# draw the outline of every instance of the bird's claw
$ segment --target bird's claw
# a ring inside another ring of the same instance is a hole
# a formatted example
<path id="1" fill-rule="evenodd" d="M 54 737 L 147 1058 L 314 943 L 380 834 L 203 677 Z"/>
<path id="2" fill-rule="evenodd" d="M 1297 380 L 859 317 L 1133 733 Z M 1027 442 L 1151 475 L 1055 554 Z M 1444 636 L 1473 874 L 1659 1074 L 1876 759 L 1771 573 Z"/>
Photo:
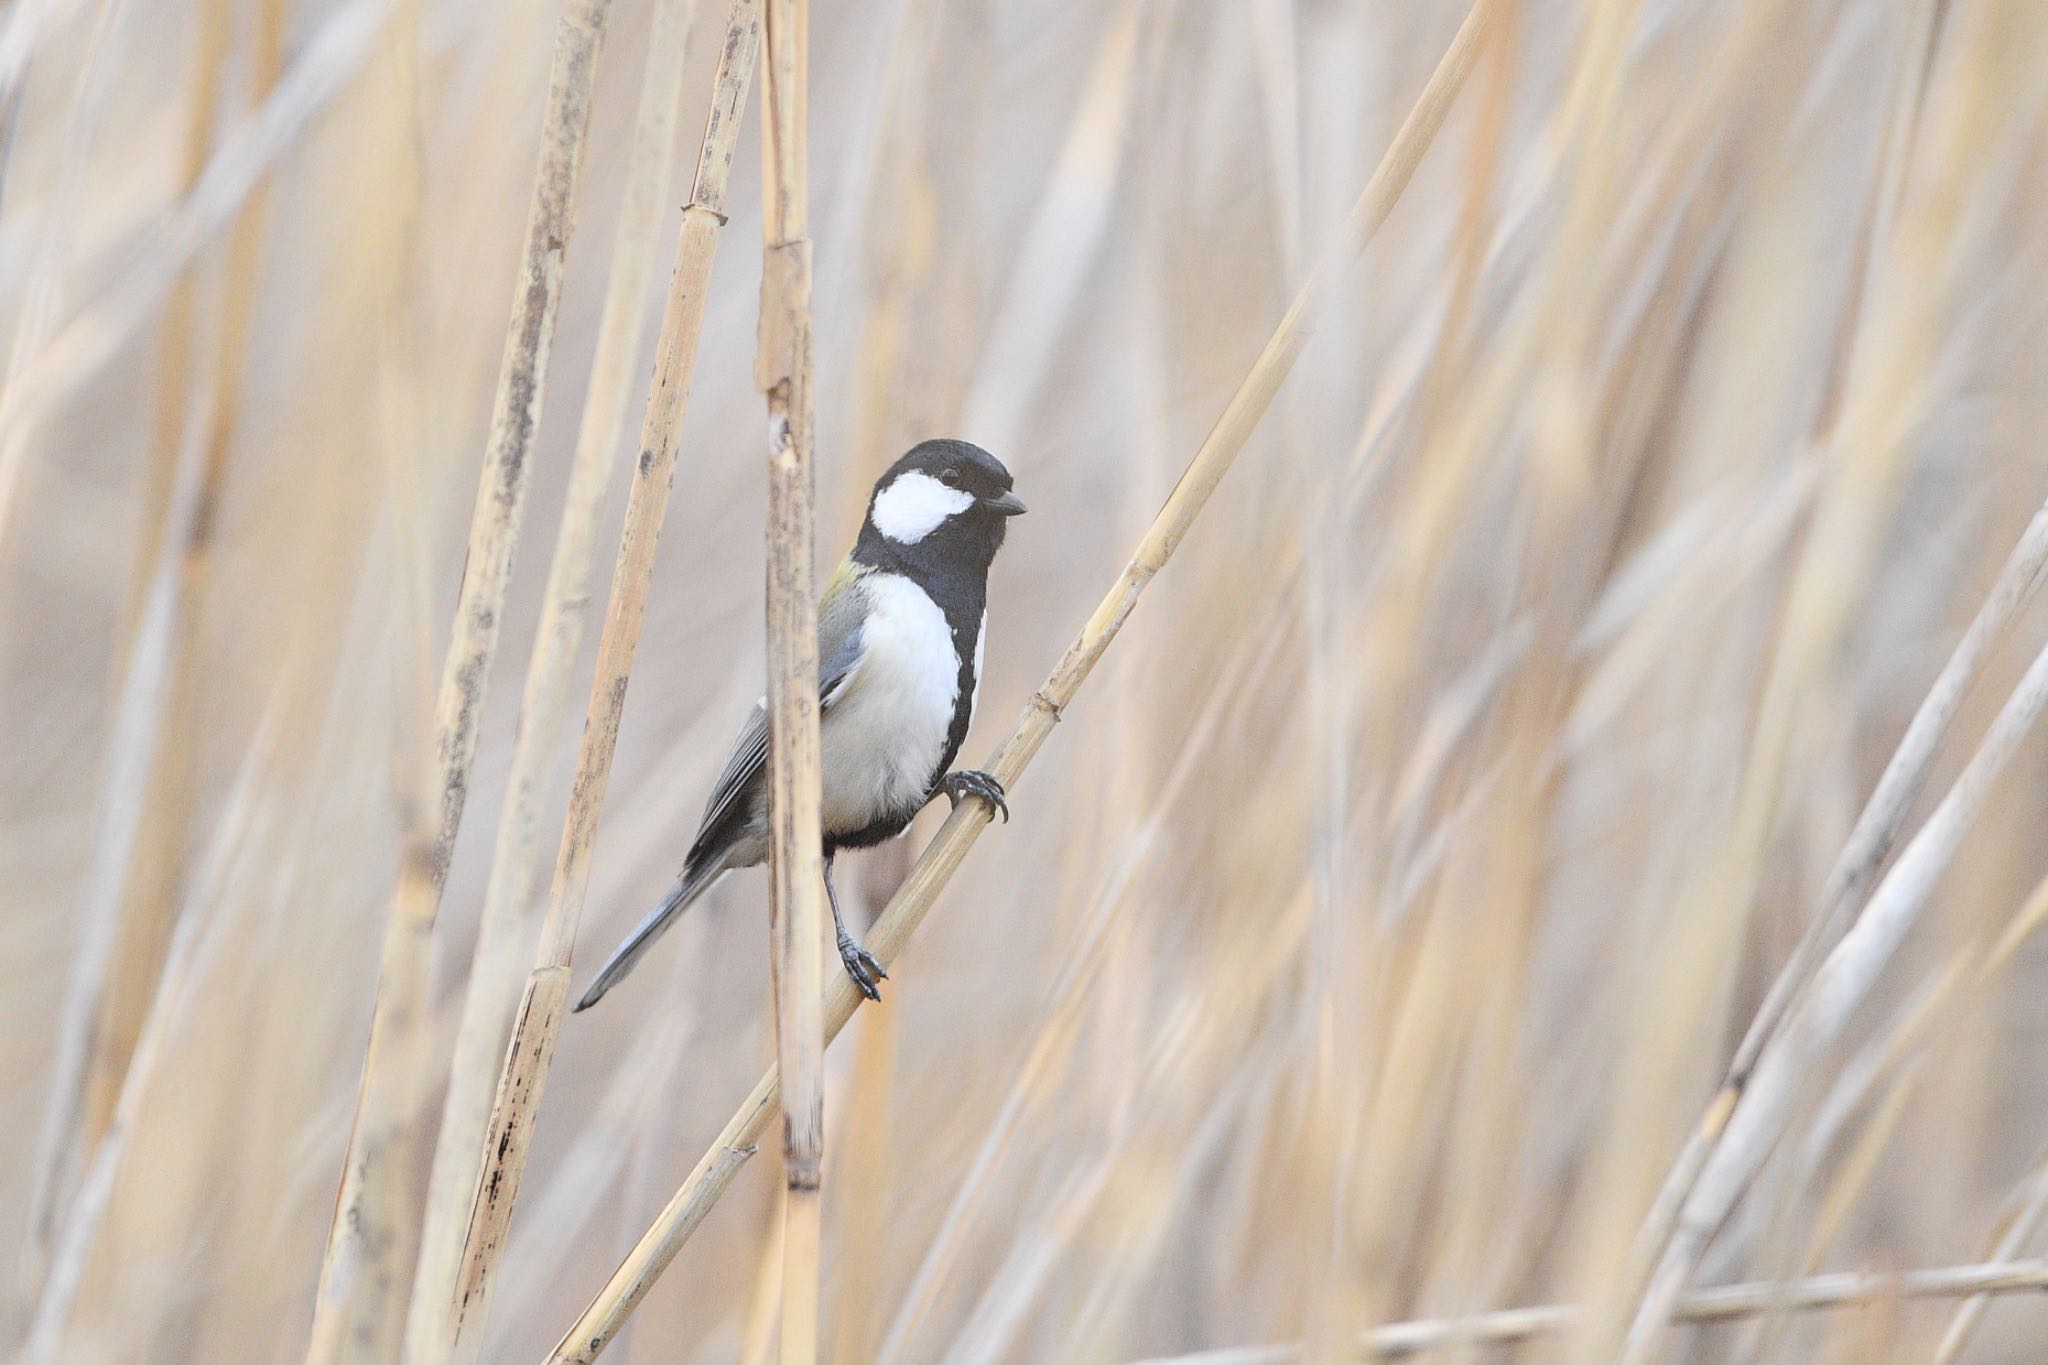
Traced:
<path id="1" fill-rule="evenodd" d="M 1009 815 L 1004 787 L 993 775 L 981 770 L 957 770 L 946 775 L 940 784 L 955 808 L 964 796 L 975 796 L 984 800 L 1007 822 Z"/>
<path id="2" fill-rule="evenodd" d="M 880 1001 L 878 982 L 889 977 L 879 961 L 849 935 L 842 932 L 837 939 L 838 950 L 846 971 L 858 989 L 871 1001 Z"/>

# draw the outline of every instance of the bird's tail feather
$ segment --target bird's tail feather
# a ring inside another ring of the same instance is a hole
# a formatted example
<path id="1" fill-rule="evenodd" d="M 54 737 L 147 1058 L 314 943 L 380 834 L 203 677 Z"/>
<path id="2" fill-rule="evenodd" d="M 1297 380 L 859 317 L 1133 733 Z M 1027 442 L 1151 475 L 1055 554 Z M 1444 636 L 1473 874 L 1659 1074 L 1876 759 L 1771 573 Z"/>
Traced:
<path id="1" fill-rule="evenodd" d="M 572 1010 L 578 1012 L 589 1008 L 630 972 L 650 947 L 696 899 L 729 868 L 729 860 L 722 857 L 699 864 L 689 864 L 659 905 L 645 917 L 611 955 Z"/>

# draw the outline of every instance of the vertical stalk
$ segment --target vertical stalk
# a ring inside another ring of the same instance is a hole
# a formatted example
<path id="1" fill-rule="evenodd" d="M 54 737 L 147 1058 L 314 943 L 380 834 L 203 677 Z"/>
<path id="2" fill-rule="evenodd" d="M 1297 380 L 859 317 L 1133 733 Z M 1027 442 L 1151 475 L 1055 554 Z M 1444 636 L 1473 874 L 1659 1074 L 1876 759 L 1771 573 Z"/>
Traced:
<path id="1" fill-rule="evenodd" d="M 534 968 L 529 973 L 500 1075 L 470 1206 L 461 1269 L 455 1288 L 455 1361 L 475 1360 L 480 1350 L 490 1277 L 515 1206 L 537 1111 L 567 1002 L 572 948 L 588 885 L 589 863 L 615 751 L 628 683 L 677 456 L 684 407 L 697 350 L 738 126 L 760 41 L 759 0 L 733 0 L 662 324 L 653 381 L 647 404 L 571 795 Z"/>
<path id="2" fill-rule="evenodd" d="M 521 707 L 513 757 L 455 1044 L 431 1172 L 419 1260 L 407 1320 L 406 1359 L 423 1365 L 451 1358 L 455 1342 L 455 1291 L 505 1036 L 519 1000 L 537 923 L 527 908 L 535 902 L 541 800 L 586 626 L 590 572 L 621 436 L 644 353 L 644 290 L 655 274 L 668 197 L 693 0 L 659 0 L 652 22 L 622 205 L 593 363 Z"/>
<path id="3" fill-rule="evenodd" d="M 764 63 L 764 261 L 757 376 L 767 400 L 769 433 L 766 621 L 770 731 L 771 935 L 786 1188 L 783 1229 L 780 1359 L 784 1365 L 809 1365 L 816 1360 L 823 1134 L 822 940 L 823 928 L 816 622 L 813 588 L 813 465 L 811 293 L 811 245 L 808 239 L 806 166 L 807 0 L 767 0 Z"/>
<path id="4" fill-rule="evenodd" d="M 402 850 L 382 951 L 370 1037 L 315 1306 L 308 1361 L 389 1361 L 397 1355 L 411 1275 L 418 1193 L 408 1188 L 420 1155 L 420 1101 L 427 1084 L 428 1006 L 431 936 L 466 799 L 488 675 L 495 656 L 512 555 L 518 539 L 560 299 L 564 256 L 572 228 L 589 124 L 590 99 L 610 0 L 569 0 L 558 24 L 538 165 L 455 618 L 436 703 L 434 758 L 426 795 Z"/>

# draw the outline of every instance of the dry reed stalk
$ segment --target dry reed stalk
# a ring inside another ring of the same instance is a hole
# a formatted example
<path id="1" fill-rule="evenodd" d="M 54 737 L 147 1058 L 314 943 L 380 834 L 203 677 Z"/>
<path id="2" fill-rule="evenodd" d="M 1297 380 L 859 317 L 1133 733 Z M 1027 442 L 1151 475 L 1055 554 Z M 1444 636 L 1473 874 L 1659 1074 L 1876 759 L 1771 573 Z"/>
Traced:
<path id="1" fill-rule="evenodd" d="M 1956 173 L 1941 159 L 1932 186 L 1906 196 L 1943 7 L 1924 3 L 1903 14 L 1895 55 L 1898 66 L 1885 132 L 1874 160 L 1877 184 L 1861 222 L 1854 280 L 1837 336 L 1814 447 L 1826 455 L 1829 478 L 1789 589 L 1755 728 L 1751 762 L 1736 823 L 1739 842 L 1722 878 L 1738 889 L 1726 898 L 1749 903 L 1799 718 L 1797 704 L 1846 630 L 1849 597 L 1842 586 L 1863 577 L 1873 564 L 1885 512 L 1882 500 L 1898 491 L 1908 436 L 1926 401 L 1926 374 L 1936 369 L 1924 338 L 1938 325 L 1927 304 L 1939 291 L 1879 287 L 1887 277 L 1915 277 L 1933 265 L 1933 242 L 1949 240 L 1959 227 Z M 1630 1334 L 1628 1350 L 1638 1359 L 1662 1329 L 1662 1308 L 1679 1289 L 1680 1242 L 1703 1251 L 1697 1226 L 1699 1182 L 1745 1099 L 1750 1075 L 1812 983 L 1810 961 L 1855 907 L 1824 904 L 1785 982 L 1775 987 L 1730 1076 L 1668 1172 L 1634 1240 L 1639 1265 L 1657 1267 Z M 1883 857 L 1899 818 L 1878 805 L 1877 823 L 1859 822 L 1851 848 L 1823 892 L 1838 894 L 1856 880 L 1866 887 L 1877 869 L 1856 864 L 1852 856 Z M 1881 795 L 1905 803 L 1912 795 L 1910 783 Z"/>
<path id="2" fill-rule="evenodd" d="M 622 203 L 593 361 L 527 677 L 481 916 L 449 1070 L 407 1323 L 406 1358 L 419 1363 L 446 1359 L 453 1350 L 455 1289 L 504 1039 L 524 981 L 520 967 L 537 926 L 527 907 L 534 901 L 541 795 L 560 729 L 588 615 L 590 570 L 622 432 L 642 359 L 644 285 L 655 272 L 673 159 L 688 35 L 696 0 L 659 0 L 652 20 Z"/>
<path id="3" fill-rule="evenodd" d="M 2048 704 L 2048 648 L 2038 654 L 1956 782 L 1875 889 L 1867 906 L 1819 967 L 1787 1013 L 1784 1025 L 1765 1045 L 1736 1106 L 1704 1160 L 1643 1297 L 1627 1347 L 1630 1360 L 1642 1360 L 1660 1338 L 1669 1310 L 1713 1235 L 1781 1135 L 1800 1084 L 1845 1025 L 1920 914 L 1999 775 Z"/>
<path id="4" fill-rule="evenodd" d="M 900 1019 L 886 997 L 868 1016 L 854 1040 L 850 1069 L 843 1082 L 847 1094 L 843 1119 L 836 1123 L 832 1179 L 837 1195 L 842 1232 L 839 1238 L 827 1355 L 836 1365 L 873 1365 L 880 1333 L 888 1264 L 877 1252 L 876 1229 L 885 1228 L 892 1213 L 888 1175 L 890 1158 L 898 1142 L 896 1059 Z M 866 860 L 848 905 L 849 913 L 864 914 L 885 903 L 908 869 L 907 850 L 898 842 Z"/>
<path id="5" fill-rule="evenodd" d="M 1823 1253 L 1856 1210 L 1858 1199 L 1876 1174 L 1878 1160 L 1903 1123 L 1907 1103 L 1926 1077 L 1932 1052 L 1927 1037 L 1954 1002 L 1988 1000 L 1999 976 L 2010 967 L 2015 951 L 2048 921 L 2048 878 L 2043 878 L 2002 925 L 1986 924 L 1972 931 L 1962 949 L 1950 956 L 1840 1072 L 1840 1077 L 1810 1123 L 1802 1125 L 1796 1175 L 1785 1179 L 1795 1188 L 1812 1182 L 1850 1117 L 1865 1107 L 1881 1078 L 1891 1077 L 1889 1088 L 1862 1126 L 1849 1156 L 1842 1161 L 1805 1236 L 1806 1250 L 1796 1273 L 1813 1274 Z M 2037 1165 L 2023 1205 L 1980 1260 L 1987 1263 L 2018 1258 L 2048 1198 L 2048 1184 Z M 1769 1201 L 1760 1197 L 1745 1204 L 1746 1220 L 1739 1214 L 1716 1241 L 1716 1254 L 1726 1263 L 1738 1262 L 1763 1215 L 1756 1207 Z M 1987 1301 L 1980 1296 L 1962 1304 L 1933 1361 L 1942 1365 L 1965 1343 Z M 1760 1348 L 1760 1358 L 1775 1358 L 1773 1337 L 1766 1336 Z M 1781 1328 L 1767 1323 L 1766 1330 L 1775 1334 Z"/>
<path id="6" fill-rule="evenodd" d="M 1328 266 L 1318 266 L 1303 286 L 1184 472 L 1121 574 L 1015 723 L 987 768 L 1007 789 L 1013 787 L 1125 622 L 1151 579 L 1165 566 L 1253 431 L 1310 336 L 1311 317 L 1327 286 Z M 555 1362 L 588 1362 L 601 1352 L 714 1204 L 762 1135 L 779 1097 L 778 1072 L 771 1067 L 604 1287 L 554 1350 Z M 1349 251 L 1361 249 L 1386 219 L 1433 140 L 1490 29 L 1501 0 L 1476 0 L 1352 211 L 1346 235 Z M 887 967 L 898 955 L 993 815 L 984 802 L 967 800 L 949 815 L 873 928 L 867 947 Z M 850 981 L 835 976 L 825 1005 L 826 1039 L 836 1038 L 861 1001 Z"/>
<path id="7" fill-rule="evenodd" d="M 1986 1000 L 1999 975 L 2010 967 L 2016 950 L 2048 920 L 2048 879 L 2042 879 L 2001 926 L 1987 924 L 1972 933 L 1966 947 L 1946 960 L 1845 1065 L 1812 1120 L 1802 1125 L 1792 1171 L 1776 1177 L 1780 1188 L 1797 1189 L 1814 1182 L 1851 1119 L 1870 1106 L 1881 1081 L 1891 1081 L 1870 1117 L 1863 1119 L 1851 1151 L 1828 1184 L 1827 1194 L 1805 1234 L 1806 1247 L 1796 1274 L 1814 1274 L 1820 1258 L 1856 1208 L 1856 1201 L 1876 1173 L 1877 1161 L 1903 1122 L 1907 1103 L 1927 1074 L 1930 1051 L 1926 1036 L 1966 986 L 1968 1001 Z M 1767 1196 L 1750 1200 L 1715 1241 L 1716 1252 L 1724 1263 L 1739 1263 L 1766 1217 Z M 2029 1192 L 2028 1201 L 1980 1261 L 1987 1263 L 2017 1258 L 2048 1189 L 2046 1182 Z M 1950 1328 L 1950 1341 L 1966 1335 L 1984 1301 L 1979 1297 L 1963 1304 Z M 1776 1359 L 1775 1336 L 1783 1325 L 1769 1321 L 1764 1338 L 1748 1352 L 1761 1359 Z"/>
<path id="8" fill-rule="evenodd" d="M 768 1213 L 766 1234 L 762 1239 L 746 1298 L 736 1365 L 766 1365 L 775 1355 L 779 1326 L 784 1235 L 787 1220 L 780 1207 L 782 1200 L 778 1199 Z"/>
<path id="9" fill-rule="evenodd" d="M 1816 914 L 1760 1004 L 1732 1058 L 1727 1075 L 1675 1163 L 1644 1226 L 1648 1234 L 1667 1227 L 1748 1082 L 1763 1047 L 1775 1033 L 1797 993 L 1804 988 L 1819 957 L 1838 940 L 1890 852 L 1913 803 L 1923 789 L 1940 745 L 1988 658 L 2008 636 L 2019 615 L 2039 587 L 2048 561 L 2048 504 L 2034 515 L 2001 569 L 1996 582 L 1919 705 L 1855 823 L 1824 884 Z"/>
<path id="10" fill-rule="evenodd" d="M 591 856 L 617 741 L 630 671 L 641 628 L 657 544 L 677 457 L 685 405 L 698 347 L 735 142 L 760 40 L 759 0 L 733 0 L 724 37 L 690 198 L 686 205 L 627 504 L 576 770 L 534 966 L 527 979 L 500 1072 L 470 1206 L 454 1306 L 457 1360 L 473 1360 L 479 1351 L 491 1273 L 514 1211 L 536 1114 L 567 1001 L 574 938 L 588 887 Z"/>
<path id="11" fill-rule="evenodd" d="M 117 681 L 116 715 L 131 715 L 133 747 L 108 754 L 87 897 L 78 917 L 84 928 L 63 1006 L 23 1260 L 23 1288 L 32 1295 L 78 1180 L 104 1136 L 169 938 L 169 906 L 154 897 L 159 886 L 174 873 L 177 818 L 165 807 L 183 799 L 191 748 L 187 728 L 174 723 L 190 696 L 190 617 L 195 596 L 187 547 L 204 539 L 221 472 L 212 459 L 194 469 L 188 426 L 210 415 L 192 410 L 190 391 L 201 377 L 192 354 L 201 319 L 200 281 L 182 271 L 167 305 L 152 444 L 145 476 L 154 485 L 138 554 L 132 625 Z M 210 0 L 201 8 L 198 68 L 181 150 L 181 190 L 188 193 L 203 169 L 212 137 L 232 33 L 226 0 Z M 60 273 L 46 265 L 32 277 L 10 365 L 40 342 Z M 78 103 L 83 106 L 95 66 L 89 57 Z M 96 58 L 108 19 L 103 12 L 91 44 Z"/>
<path id="12" fill-rule="evenodd" d="M 1954 1006 L 1987 1001 L 2020 946 L 2048 921 L 2048 878 L 2043 878 L 2003 923 L 1973 928 L 1961 949 L 1947 957 L 1842 1067 L 1830 1093 L 1798 1135 L 1798 1149 L 1771 1174 L 1774 1181 L 1742 1206 L 1714 1242 L 1714 1253 L 1722 1265 L 1740 1265 L 1769 1216 L 1777 1189 L 1803 1189 L 1816 1182 L 1853 1116 L 1860 1129 L 1846 1155 L 1838 1159 L 1816 1213 L 1803 1228 L 1784 1228 L 1784 1238 L 1801 1233 L 1805 1247 L 1793 1273 L 1812 1276 L 1874 1180 L 1884 1150 L 1904 1128 L 1910 1101 L 1948 1067 L 1929 1036 L 1945 1020 L 1954 1028 Z M 2028 1209 L 2023 1208 L 1978 1261 L 2012 1261 L 2032 1231 Z M 1768 1320 L 1756 1334 L 1762 1339 L 1748 1351 L 1756 1359 L 1778 1359 L 1778 1338 L 1786 1329 L 1782 1320 Z M 1963 1304 L 1957 1322 L 1975 1319 L 1969 1304 Z"/>
<path id="13" fill-rule="evenodd" d="M 788 1080 L 781 1090 L 785 1181 L 781 1267 L 779 1359 L 786 1365 L 811 1365 L 817 1359 L 823 1144 L 823 867 L 820 828 L 819 698 L 813 558 L 814 445 L 811 243 L 808 237 L 807 100 L 807 0 L 765 0 L 763 61 L 764 255 L 756 377 L 768 407 L 766 602 L 771 900 L 770 936 L 778 1070 Z"/>
<path id="14" fill-rule="evenodd" d="M 217 361 L 213 364 L 211 405 L 204 409 L 200 484 L 177 564 L 178 624 L 164 702 L 171 718 L 159 741 L 150 795 L 126 890 L 119 953 L 103 996 L 88 1065 L 86 1131 L 95 1138 L 110 1119 L 132 1052 L 151 1010 L 171 940 L 184 873 L 182 866 L 197 777 L 197 703 L 205 695 L 204 658 L 194 638 L 193 619 L 205 606 L 213 573 L 218 510 L 236 432 L 240 386 L 248 348 L 268 214 L 269 182 L 266 177 L 251 194 L 235 222 L 227 244 Z M 261 0 L 250 57 L 251 93 L 258 102 L 268 97 L 281 73 L 284 32 L 284 0 Z M 182 423 L 166 419 L 160 439 L 182 438 Z M 195 177 L 206 143 L 195 135 L 191 162 Z M 166 377 L 166 397 L 175 381 Z"/>
<path id="15" fill-rule="evenodd" d="M 1672 1306 L 1673 1324 L 1710 1324 L 1786 1312 L 1808 1312 L 1879 1305 L 1888 1301 L 2031 1293 L 2048 1290 L 2048 1260 L 2026 1259 L 1940 1267 L 1901 1272 L 1839 1272 L 1777 1282 L 1743 1282 L 1689 1292 Z M 1510 1344 L 1557 1333 L 1583 1322 L 1587 1310 L 1571 1303 L 1498 1310 L 1466 1317 L 1418 1319 L 1371 1328 L 1357 1340 L 1357 1353 L 1364 1358 L 1399 1358 L 1430 1352 Z M 1298 1347 L 1284 1345 L 1221 1349 L 1138 1361 L 1132 1365 L 1287 1365 L 1302 1358 Z"/>
<path id="16" fill-rule="evenodd" d="M 410 1286 L 418 1194 L 407 1188 L 422 1134 L 417 1112 L 429 1082 L 428 1044 L 431 941 L 447 870 L 465 805 L 490 667 L 496 651 L 511 560 L 518 538 L 560 299 L 564 255 L 572 230 L 589 124 L 590 101 L 610 0 L 568 0 L 558 24 L 532 199 L 451 638 L 444 662 L 435 714 L 435 758 L 422 807 L 413 813 L 389 910 L 368 1048 L 319 1287 L 308 1351 L 308 1361 L 389 1360 L 396 1356 Z"/>

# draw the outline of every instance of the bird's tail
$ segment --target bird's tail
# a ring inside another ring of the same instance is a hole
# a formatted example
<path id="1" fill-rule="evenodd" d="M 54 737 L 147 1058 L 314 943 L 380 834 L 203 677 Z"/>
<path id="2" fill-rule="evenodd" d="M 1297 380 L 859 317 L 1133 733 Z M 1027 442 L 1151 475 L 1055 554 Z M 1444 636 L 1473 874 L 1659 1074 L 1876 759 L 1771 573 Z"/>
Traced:
<path id="1" fill-rule="evenodd" d="M 727 858 L 719 857 L 699 863 L 692 860 L 659 905 L 644 918 L 612 954 L 571 1011 L 578 1012 L 589 1008 L 630 972 L 650 947 L 694 901 L 706 891 L 730 866 Z"/>

